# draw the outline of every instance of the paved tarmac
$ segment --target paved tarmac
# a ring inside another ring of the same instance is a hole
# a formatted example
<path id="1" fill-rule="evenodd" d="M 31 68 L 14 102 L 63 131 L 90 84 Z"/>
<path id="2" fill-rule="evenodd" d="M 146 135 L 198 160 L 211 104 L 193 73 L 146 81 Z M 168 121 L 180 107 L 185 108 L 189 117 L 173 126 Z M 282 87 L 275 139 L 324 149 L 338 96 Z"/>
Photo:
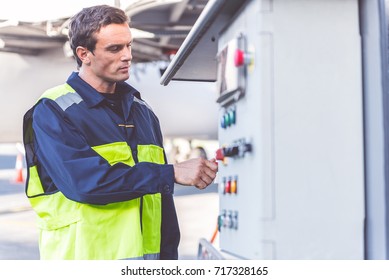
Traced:
<path id="1" fill-rule="evenodd" d="M 31 208 L 27 199 L 24 193 L 24 183 L 20 183 L 14 182 L 16 172 L 14 168 L 15 164 L 15 155 L 2 155 L 0 158 L 0 260 L 34 260 L 39 259 L 38 242 L 38 233 L 35 224 L 35 214 Z M 217 185 L 213 184 L 207 190 L 198 190 L 192 187 L 185 187 L 177 185 L 175 193 L 175 200 L 181 232 L 181 240 L 179 248 L 179 259 L 184 260 L 190 260 L 197 259 L 197 251 L 200 238 L 204 238 L 210 240 L 215 230 L 218 212 L 218 204 Z"/>
<path id="2" fill-rule="evenodd" d="M 38 244 L 38 234 L 35 225 L 35 215 L 31 208 L 27 199 L 24 194 L 24 184 L 12 182 L 15 173 L 14 170 L 4 170 L 0 170 L 0 254 L 0 260 L 30 260 L 39 259 Z"/>

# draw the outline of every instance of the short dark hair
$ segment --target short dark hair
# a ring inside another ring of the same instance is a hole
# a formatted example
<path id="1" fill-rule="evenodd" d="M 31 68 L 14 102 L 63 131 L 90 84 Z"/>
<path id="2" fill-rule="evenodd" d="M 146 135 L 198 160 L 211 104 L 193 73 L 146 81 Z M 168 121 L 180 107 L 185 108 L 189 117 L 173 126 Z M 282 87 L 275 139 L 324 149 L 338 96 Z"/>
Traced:
<path id="1" fill-rule="evenodd" d="M 83 9 L 71 18 L 69 25 L 69 42 L 75 58 L 76 58 L 78 67 L 82 66 L 82 61 L 78 57 L 76 53 L 77 46 L 81 46 L 87 48 L 89 51 L 94 52 L 96 45 L 96 39 L 93 35 L 101 29 L 101 28 L 110 24 L 118 24 L 129 23 L 129 19 L 123 10 L 107 5 L 98 5 Z"/>

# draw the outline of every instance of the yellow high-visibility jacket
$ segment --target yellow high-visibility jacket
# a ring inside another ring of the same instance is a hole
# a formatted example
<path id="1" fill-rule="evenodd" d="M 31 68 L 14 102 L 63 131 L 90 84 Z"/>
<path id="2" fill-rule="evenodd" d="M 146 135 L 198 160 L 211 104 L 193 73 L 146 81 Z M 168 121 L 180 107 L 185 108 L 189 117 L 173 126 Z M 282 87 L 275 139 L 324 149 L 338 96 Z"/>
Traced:
<path id="1" fill-rule="evenodd" d="M 125 83 L 117 83 L 117 94 L 121 94 L 123 106 L 123 116 L 116 115 L 110 108 L 104 97 L 73 73 L 65 84 L 46 91 L 35 105 L 24 116 L 24 140 L 28 170 L 26 193 L 37 216 L 41 259 L 176 259 L 179 236 L 178 224 L 172 197 L 174 185 L 173 167 L 166 162 L 158 119 L 149 107 L 132 87 Z M 165 213 L 161 204 L 167 205 Z"/>

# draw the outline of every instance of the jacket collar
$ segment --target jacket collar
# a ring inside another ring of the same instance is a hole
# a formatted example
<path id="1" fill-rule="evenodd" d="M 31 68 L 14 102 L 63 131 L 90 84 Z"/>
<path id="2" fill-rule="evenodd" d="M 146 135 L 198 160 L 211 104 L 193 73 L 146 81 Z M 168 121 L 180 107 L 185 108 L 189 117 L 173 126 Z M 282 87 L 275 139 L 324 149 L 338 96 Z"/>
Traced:
<path id="1" fill-rule="evenodd" d="M 78 72 L 73 72 L 68 78 L 67 82 L 81 97 L 89 108 L 95 107 L 101 103 L 106 99 L 97 91 L 90 85 L 79 77 Z M 127 104 L 131 104 L 135 95 L 136 97 L 140 98 L 140 93 L 134 88 L 125 82 L 118 82 L 116 86 L 116 93 L 124 94 L 128 102 Z"/>

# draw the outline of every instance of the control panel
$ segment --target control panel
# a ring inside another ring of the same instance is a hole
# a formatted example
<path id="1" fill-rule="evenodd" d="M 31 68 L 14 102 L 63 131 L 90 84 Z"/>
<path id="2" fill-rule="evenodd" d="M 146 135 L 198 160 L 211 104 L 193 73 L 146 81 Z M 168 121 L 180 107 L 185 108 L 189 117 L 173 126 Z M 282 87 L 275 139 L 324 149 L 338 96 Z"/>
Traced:
<path id="1" fill-rule="evenodd" d="M 218 221 L 219 243 L 216 248 L 202 240 L 199 252 L 212 252 L 206 256 L 247 259 L 321 259 L 352 260 L 385 256 L 385 206 L 387 202 L 381 194 L 385 189 L 384 176 L 371 176 L 384 173 L 382 126 L 383 111 L 381 94 L 385 89 L 380 72 L 383 68 L 378 57 L 383 55 L 381 38 L 386 38 L 382 28 L 387 23 L 385 17 L 377 18 L 376 14 L 386 7 L 373 1 L 303 0 L 247 0 L 235 1 L 216 0 L 209 2 L 162 78 L 163 84 L 171 79 L 197 81 L 216 81 L 217 104 L 219 108 L 218 125 L 219 147 L 215 153 L 219 163 L 218 184 L 219 206 Z"/>
<path id="2" fill-rule="evenodd" d="M 220 235 L 220 241 L 225 251 L 240 257 L 245 255 L 250 246 L 250 239 L 248 235 L 244 236 L 244 232 L 253 228 L 253 221 L 244 218 L 251 215 L 248 208 L 242 206 L 250 201 L 250 196 L 259 195 L 260 187 L 253 191 L 249 181 L 254 180 L 256 176 L 247 176 L 246 164 L 259 165 L 260 158 L 255 159 L 256 145 L 253 141 L 256 137 L 254 125 L 260 120 L 255 116 L 253 104 L 246 103 L 252 98 L 247 91 L 249 74 L 254 67 L 254 49 L 249 49 L 250 38 L 248 38 L 248 34 L 243 31 L 231 34 L 233 35 L 220 41 L 220 49 L 217 55 L 218 65 L 218 76 L 217 89 L 219 94 L 217 101 L 220 107 L 219 139 L 220 147 L 216 152 L 216 158 L 219 162 L 219 183 L 220 211 L 218 219 L 218 227 Z M 246 238 L 244 243 L 239 244 L 238 240 L 242 240 L 242 238 Z M 251 209 L 258 214 L 256 205 Z M 250 101 L 256 103 L 256 97 Z M 258 174 L 262 171 L 258 170 Z"/>
<path id="3" fill-rule="evenodd" d="M 363 221 L 364 217 L 363 182 L 363 150 L 360 71 L 361 67 L 358 28 L 358 14 L 355 9 L 357 2 L 348 1 L 347 7 L 340 5 L 340 1 L 249 1 L 222 30 L 218 39 L 217 102 L 219 106 L 219 148 L 216 152 L 216 158 L 219 162 L 219 205 L 218 226 L 221 251 L 237 258 L 248 259 L 358 259 L 363 258 Z M 340 12 L 336 17 L 342 20 L 342 30 L 331 27 L 332 21 L 327 21 L 327 17 L 334 18 L 334 11 Z M 347 40 L 342 34 L 348 34 Z"/>

